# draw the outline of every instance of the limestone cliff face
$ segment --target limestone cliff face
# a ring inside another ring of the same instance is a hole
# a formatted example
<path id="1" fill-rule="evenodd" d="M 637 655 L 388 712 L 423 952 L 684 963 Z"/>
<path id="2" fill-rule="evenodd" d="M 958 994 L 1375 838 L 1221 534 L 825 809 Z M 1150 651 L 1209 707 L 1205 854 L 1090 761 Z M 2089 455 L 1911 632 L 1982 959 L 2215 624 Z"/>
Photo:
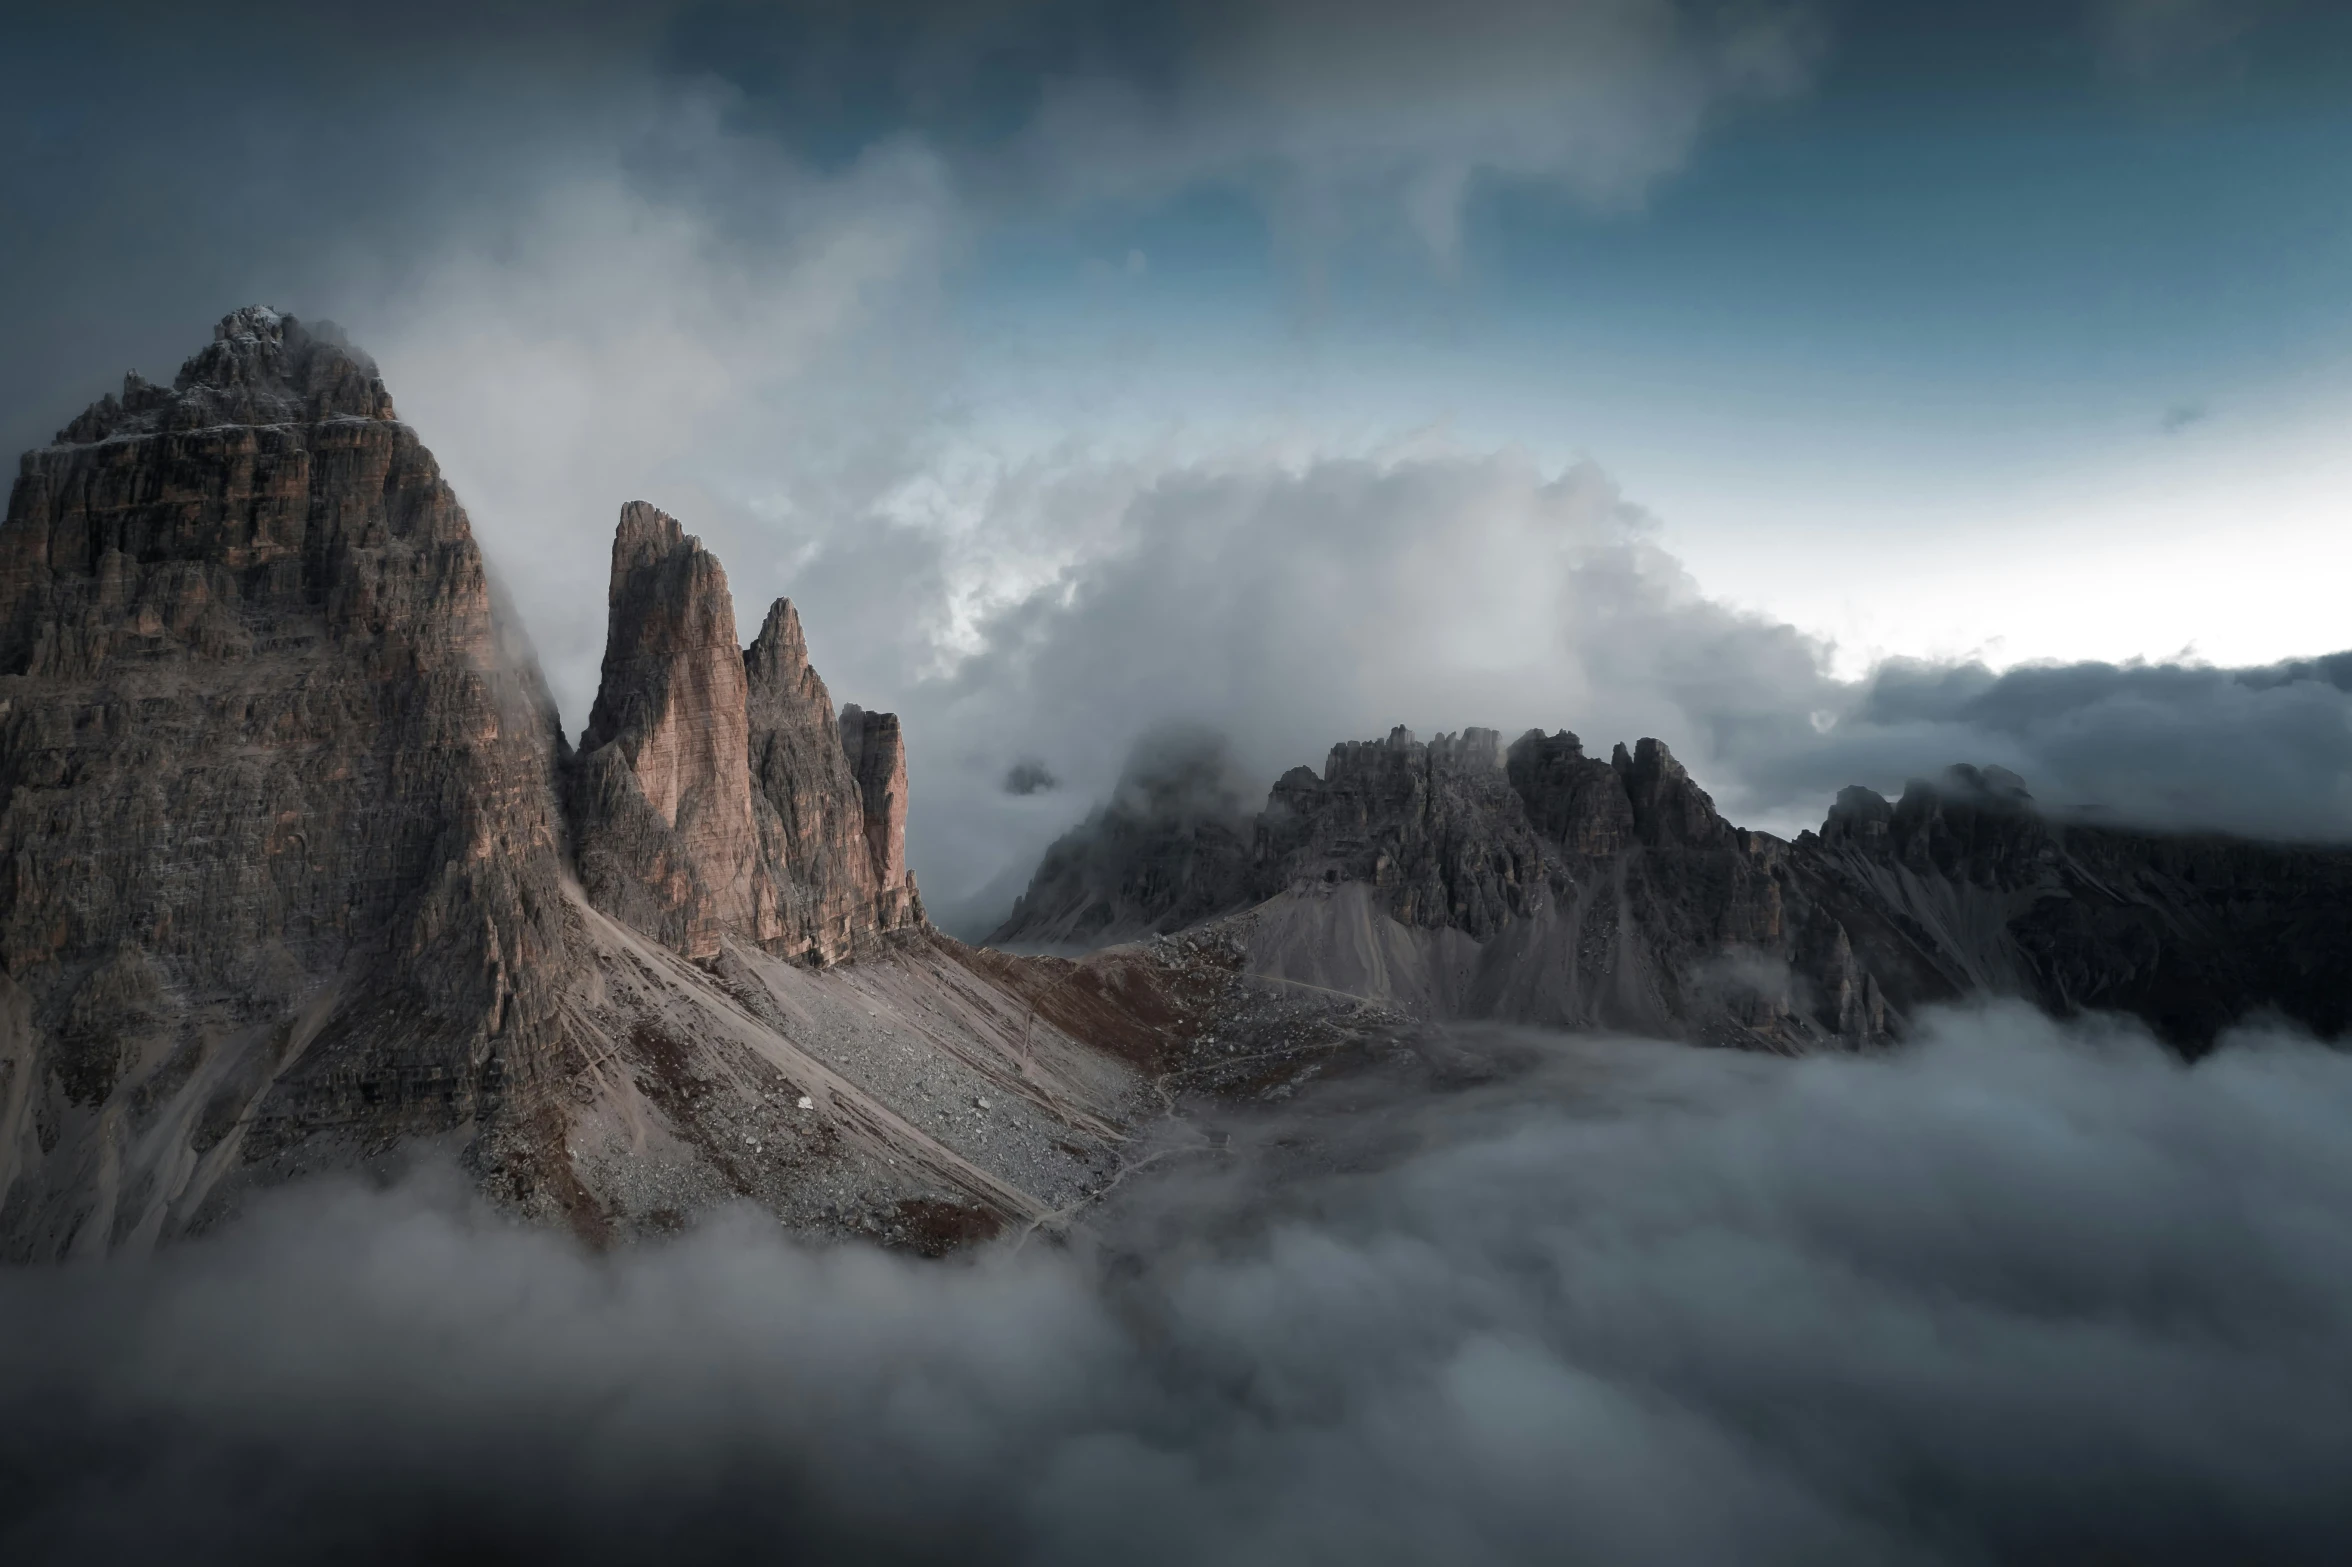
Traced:
<path id="1" fill-rule="evenodd" d="M 772 937 L 775 923 L 773 887 L 764 873 L 752 804 L 746 670 L 735 636 L 734 608 L 723 567 L 674 519 L 641 501 L 624 506 L 613 543 L 607 639 L 598 694 L 581 744 L 572 801 L 581 881 L 593 902 L 691 959 L 714 957 L 726 930 Z"/>
<path id="2" fill-rule="evenodd" d="M 2283 1015 L 2327 1038 L 2343 1034 L 2352 1018 L 2352 849 L 2252 842 L 2210 834 L 2158 834 L 2052 819 L 2036 810 L 2022 780 L 2000 768 L 1961 767 L 1910 784 L 1894 804 L 1866 789 L 1842 791 L 1819 835 L 1801 834 L 1791 856 L 1819 904 L 1835 910 L 1852 933 L 1856 955 L 1899 1005 L 1982 991 L 2023 996 L 2062 1014 L 2088 1009 L 2116 1010 L 2145 1018 L 2163 1037 L 2196 1049 L 2232 1023 L 2263 1011 Z"/>
<path id="3" fill-rule="evenodd" d="M 1546 905 L 1558 859 L 1530 828 L 1511 788 L 1496 731 L 1474 728 L 1424 744 L 1400 726 L 1383 741 L 1334 746 L 1322 775 L 1296 768 L 1275 784 L 1259 826 L 1256 850 L 1261 885 L 1270 892 L 1292 884 L 1359 882 L 1373 887 L 1390 916 L 1407 926 L 1451 927 L 1483 940 L 1513 917 L 1530 915 Z"/>
<path id="4" fill-rule="evenodd" d="M 534 677 L 500 659 L 503 630 L 466 517 L 367 362 L 333 337 L 264 309 L 233 313 L 167 389 L 134 378 L 23 460 L 0 535 L 0 1063 L 0 1235 L 14 1256 L 97 1250 L 187 1223 L 220 1185 L 251 1165 L 299 1161 L 321 1139 L 363 1146 L 469 1123 L 485 1169 L 546 1090 L 557 1054 L 547 988 L 560 969 L 560 840 L 549 775 L 554 726 Z"/>
<path id="5" fill-rule="evenodd" d="M 1177 726 L 1157 732 L 1136 748 L 1108 801 L 1050 847 L 1021 899 L 989 942 L 1058 949 L 1103 945 L 1176 929 L 1248 905 L 1259 879 L 1253 856 L 1255 814 L 1244 800 L 1222 737 L 1196 728 Z"/>
<path id="6" fill-rule="evenodd" d="M 500 604 L 461 509 L 366 360 L 331 331 L 254 308 L 232 314 L 167 389 L 134 377 L 23 461 L 0 532 L 0 1261 L 135 1251 L 206 1225 L 253 1185 L 366 1161 L 421 1136 L 455 1152 L 493 1200 L 597 1239 L 674 1230 L 705 1205 L 755 1200 L 793 1226 L 929 1248 L 1073 1208 L 1104 1172 L 1138 1082 L 1126 1066 L 1042 1019 L 1020 963 L 983 965 L 928 931 L 904 859 L 906 757 L 895 718 L 849 711 L 848 743 L 786 603 L 745 652 L 719 563 L 654 507 L 628 506 L 615 536 L 603 684 L 578 758 L 570 753 L 527 644 Z"/>
<path id="7" fill-rule="evenodd" d="M 810 664 L 798 616 L 788 601 L 777 600 L 750 649 L 736 645 L 733 602 L 721 564 L 671 517 L 640 501 L 622 511 L 614 543 L 607 646 L 598 696 L 573 769 L 571 811 L 581 882 L 592 904 L 689 959 L 708 963 L 729 938 L 818 965 L 844 960 L 886 934 L 922 927 L 920 901 L 904 863 L 906 771 L 897 718 L 848 707 L 836 721 L 828 691 Z"/>
<path id="8" fill-rule="evenodd" d="M 788 599 L 773 604 L 758 637 L 743 655 L 748 678 L 752 774 L 765 862 L 779 891 L 780 929 L 767 943 L 773 951 L 818 962 L 839 962 L 878 935 L 920 926 L 922 915 L 912 880 L 904 871 L 905 774 L 895 717 L 888 717 L 895 758 L 877 801 L 859 778 L 856 758 L 862 757 L 866 715 L 860 714 L 854 753 L 846 714 L 837 721 L 827 687 L 811 665 L 798 613 Z M 888 852 L 878 856 L 873 845 L 878 830 Z"/>
<path id="9" fill-rule="evenodd" d="M 842 746 L 858 785 L 869 860 L 877 882 L 883 928 L 894 928 L 921 919 L 919 900 L 905 863 L 907 792 L 906 755 L 900 723 L 895 714 L 868 712 L 851 703 L 843 709 L 839 723 Z"/>

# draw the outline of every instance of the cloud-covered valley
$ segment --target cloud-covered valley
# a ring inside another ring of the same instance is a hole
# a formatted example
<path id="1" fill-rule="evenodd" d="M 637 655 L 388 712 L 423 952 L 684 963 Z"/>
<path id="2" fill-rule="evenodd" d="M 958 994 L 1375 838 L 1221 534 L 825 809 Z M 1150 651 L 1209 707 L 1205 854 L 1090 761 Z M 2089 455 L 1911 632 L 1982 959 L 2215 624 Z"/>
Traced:
<path id="1" fill-rule="evenodd" d="M 1169 1126 L 1169 1154 L 1065 1247 L 1035 1239 L 944 1265 L 792 1245 L 749 1215 L 675 1242 L 597 1257 L 552 1234 L 513 1232 L 423 1174 L 386 1188 L 314 1187 L 282 1193 L 238 1225 L 140 1263 L 0 1276 L 0 1543 L 12 1561 L 464 1556 L 1002 1562 L 2073 1561 L 2335 1560 L 2352 1525 L 2335 1478 L 2352 1458 L 2352 1165 L 2339 1130 L 2352 1109 L 2352 1061 L 2307 1041 L 2245 1033 L 2188 1067 L 2130 1027 L 1996 1008 L 1938 1015 L 1893 1056 L 1787 1061 L 1644 1042 L 1482 1030 L 1441 1039 L 1274 1110 Z"/>

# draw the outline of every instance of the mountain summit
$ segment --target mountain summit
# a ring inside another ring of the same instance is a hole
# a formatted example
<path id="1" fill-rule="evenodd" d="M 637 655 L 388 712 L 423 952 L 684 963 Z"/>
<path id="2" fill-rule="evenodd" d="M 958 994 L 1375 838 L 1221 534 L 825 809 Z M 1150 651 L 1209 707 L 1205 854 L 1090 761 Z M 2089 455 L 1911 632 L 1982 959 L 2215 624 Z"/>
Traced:
<path id="1" fill-rule="evenodd" d="M 709 1204 L 751 1197 L 794 1224 L 929 1245 L 1062 1207 L 1104 1169 L 1134 1074 L 1034 1016 L 1019 966 L 985 965 L 929 929 L 904 861 L 905 754 L 894 716 L 833 708 L 790 605 L 779 600 L 750 650 L 737 646 L 725 570 L 675 519 L 640 501 L 620 511 L 602 688 L 576 756 L 490 583 L 465 514 L 367 359 L 332 330 L 252 306 L 229 315 L 166 388 L 134 376 L 23 460 L 0 535 L 0 1152 L 0 1253 L 21 1259 L 136 1249 L 204 1225 L 254 1183 L 377 1159 L 419 1141 L 448 1145 L 501 1203 L 598 1237 L 671 1227 Z"/>

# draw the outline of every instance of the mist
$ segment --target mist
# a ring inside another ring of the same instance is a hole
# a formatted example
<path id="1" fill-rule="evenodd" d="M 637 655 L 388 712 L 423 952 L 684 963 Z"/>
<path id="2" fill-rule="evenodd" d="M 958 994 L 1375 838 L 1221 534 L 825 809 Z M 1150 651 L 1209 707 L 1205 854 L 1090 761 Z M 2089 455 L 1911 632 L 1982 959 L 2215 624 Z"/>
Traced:
<path id="1" fill-rule="evenodd" d="M 1629 1040 L 1486 1029 L 1432 1037 L 1281 1107 L 1195 1113 L 1163 1129 L 1165 1154 L 1065 1241 L 1032 1234 L 938 1265 L 854 1247 L 812 1251 L 743 1213 L 673 1243 L 600 1256 L 487 1216 L 430 1169 L 384 1186 L 281 1191 L 223 1230 L 141 1262 L 0 1276 L 0 1544 L 11 1561 L 462 1556 L 1020 1562 L 2335 1561 L 2352 1541 L 2352 1180 L 2352 1060 L 2310 1041 L 2246 1030 L 2191 1067 L 2117 1021 L 2060 1025 L 2012 1005 L 1933 1014 L 1899 1053 L 1783 1061 Z"/>

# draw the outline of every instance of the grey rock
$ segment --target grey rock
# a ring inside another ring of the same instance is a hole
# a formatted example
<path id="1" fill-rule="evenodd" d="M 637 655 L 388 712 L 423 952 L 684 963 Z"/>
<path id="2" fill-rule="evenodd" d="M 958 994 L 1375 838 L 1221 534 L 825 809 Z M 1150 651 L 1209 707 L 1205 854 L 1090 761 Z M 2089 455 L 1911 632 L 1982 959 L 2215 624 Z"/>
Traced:
<path id="1" fill-rule="evenodd" d="M 463 512 L 364 360 L 286 316 L 248 309 L 229 317 L 168 390 L 135 380 L 23 459 L 0 534 L 0 848 L 10 868 L 0 905 L 0 1242 L 15 1257 L 99 1251 L 189 1224 L 247 1175 L 298 1165 L 325 1142 L 363 1150 L 463 1126 L 485 1178 L 533 1138 L 562 1053 L 551 1024 L 561 971 L 561 858 L 543 687 L 504 659 L 509 638 Z M 511 1195 L 526 1208 L 560 1201 L 526 1179 Z"/>
<path id="2" fill-rule="evenodd" d="M 1819 832 L 1790 842 L 1730 825 L 1664 744 L 1649 738 L 1596 762 L 1573 733 L 1529 731 L 1498 762 L 1491 732 L 1472 730 L 1425 747 L 1400 728 L 1385 740 L 1336 746 L 1322 774 L 1300 767 L 1278 779 L 1255 826 L 1250 870 L 1125 879 L 1123 917 L 1129 930 L 1203 929 L 1204 940 L 1238 942 L 1259 981 L 1363 998 L 1422 1014 L 1617 1028 L 1776 1051 L 1869 1047 L 1894 1039 L 1921 1006 L 1978 995 L 2020 996 L 2062 1016 L 2090 1008 L 2128 1012 L 2191 1052 L 2238 1019 L 2277 1013 L 2327 1036 L 2352 1023 L 2352 850 L 2137 832 L 2044 818 L 2022 779 L 2002 769 L 1959 766 L 1910 786 L 1895 805 L 1864 788 L 1842 791 Z M 1058 844 L 1032 887 L 1087 885 L 1108 839 L 1099 834 Z M 1162 852 L 1142 857 L 1170 872 L 1194 863 Z"/>
<path id="3" fill-rule="evenodd" d="M 615 534 L 604 681 L 576 758 L 534 660 L 485 572 L 466 517 L 367 361 L 335 334 L 256 307 L 233 314 L 167 390 L 135 378 L 24 459 L 0 533 L 0 1215 L 0 1257 L 23 1260 L 141 1249 L 206 1226 L 260 1184 L 447 1147 L 500 1206 L 598 1240 L 674 1229 L 710 1205 L 755 1200 L 793 1226 L 934 1250 L 1074 1209 L 1111 1171 L 1122 1127 L 1150 1097 L 1103 1037 L 1130 1055 L 1149 978 L 1054 1020 L 1074 970 L 980 957 L 928 930 L 904 857 L 906 752 L 895 717 L 849 712 L 849 748 L 786 603 L 743 651 L 721 566 L 661 511 L 632 503 Z M 990 1103 L 984 1130 L 926 1130 L 942 1106 Z"/>
<path id="4" fill-rule="evenodd" d="M 1259 898 L 1253 853 L 1254 817 L 1238 791 L 1222 737 L 1203 730 L 1178 727 L 1155 732 L 1135 749 L 1109 801 L 1050 847 L 1009 917 L 987 939 L 991 945 L 1054 948 L 1095 946 L 1176 928 L 1246 906 Z"/>

